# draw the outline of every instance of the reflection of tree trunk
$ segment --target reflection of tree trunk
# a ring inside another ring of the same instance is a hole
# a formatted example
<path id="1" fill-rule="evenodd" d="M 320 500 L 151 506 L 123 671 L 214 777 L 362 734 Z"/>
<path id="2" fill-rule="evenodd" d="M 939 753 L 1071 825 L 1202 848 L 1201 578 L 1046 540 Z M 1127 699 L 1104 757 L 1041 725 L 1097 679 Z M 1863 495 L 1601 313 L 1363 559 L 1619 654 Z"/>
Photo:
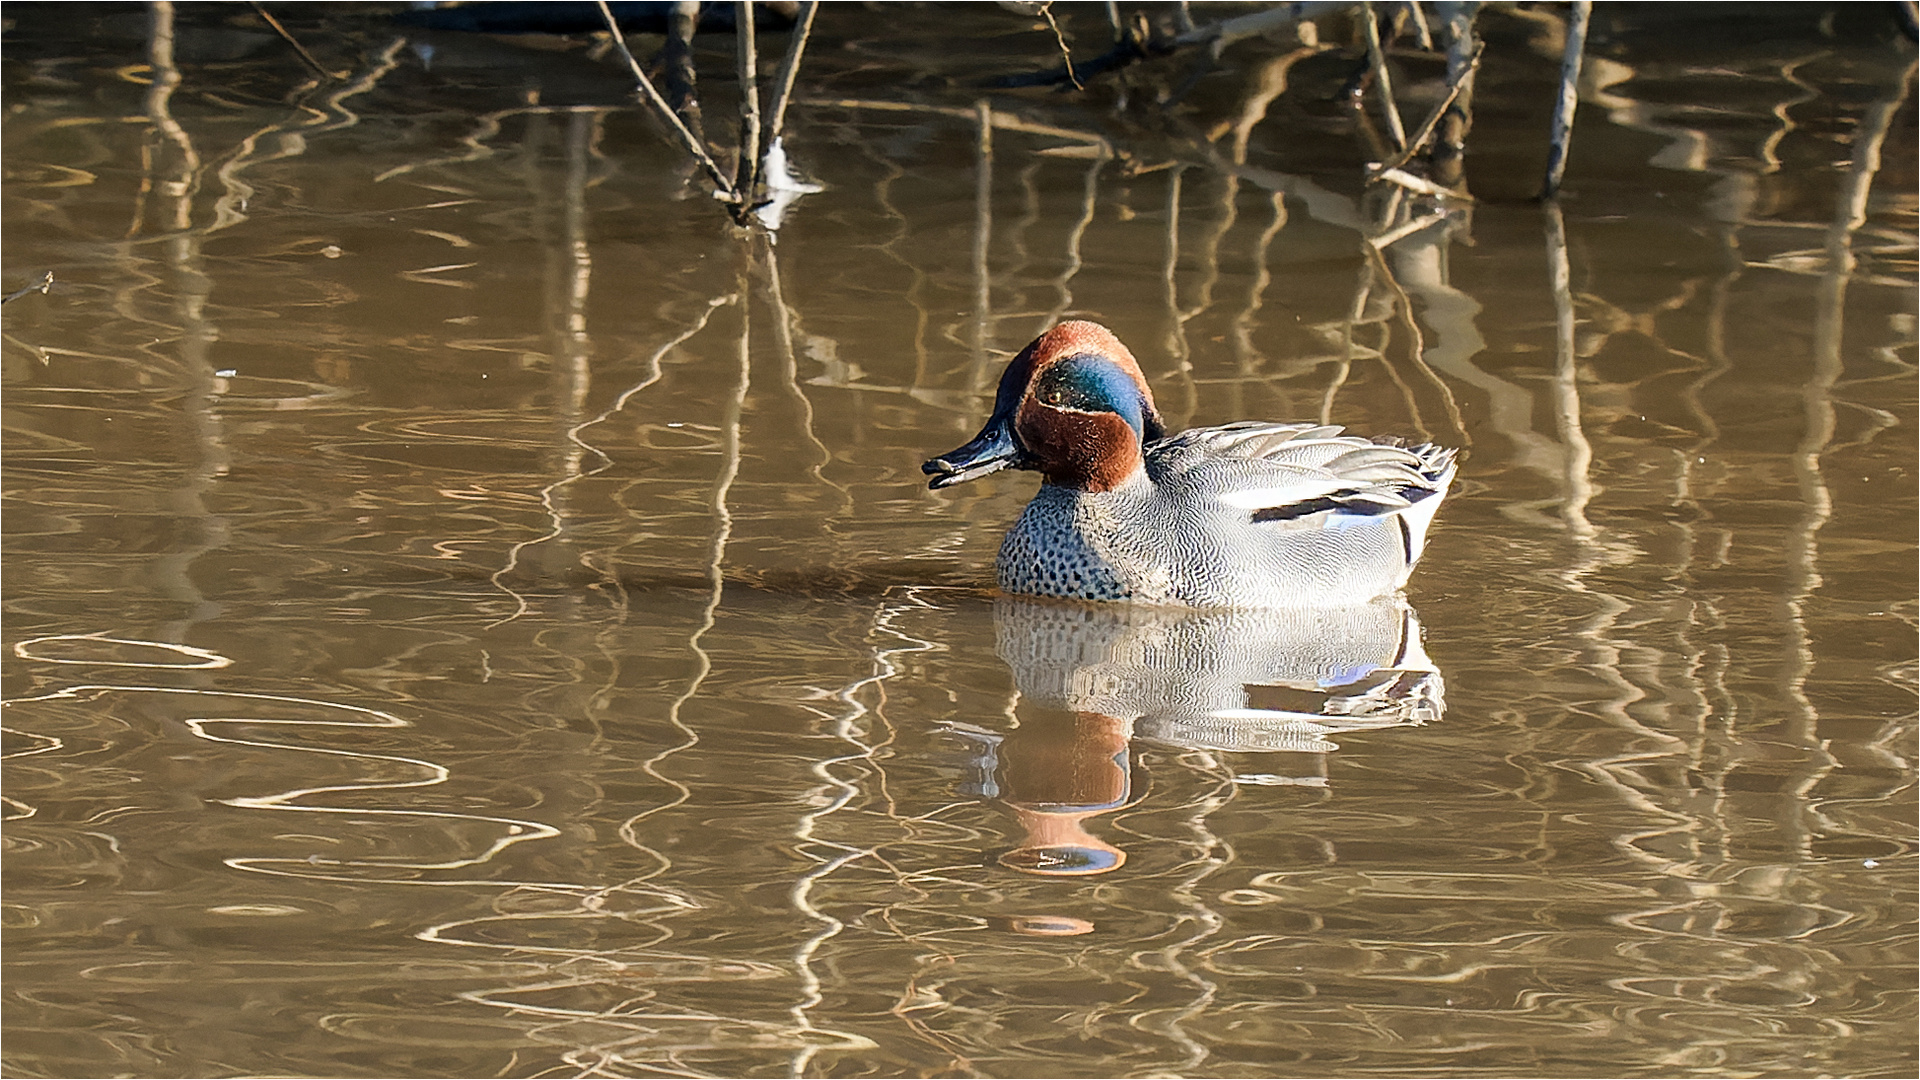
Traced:
<path id="1" fill-rule="evenodd" d="M 565 139 L 567 162 L 561 209 L 563 232 L 559 246 L 565 253 L 557 304 L 548 317 L 555 342 L 550 380 L 554 403 L 555 460 L 552 467 L 555 482 L 547 488 L 546 501 L 557 543 L 554 556 L 563 556 L 569 519 L 567 497 L 569 482 L 580 477 L 585 449 L 574 435 L 582 419 L 591 383 L 591 343 L 587 328 L 587 308 L 592 272 L 585 193 L 589 182 L 590 162 L 603 114 L 596 110 L 578 109 L 571 111 Z"/>
<path id="2" fill-rule="evenodd" d="M 1478 366 L 1474 360 L 1487 346 L 1475 322 L 1482 308 L 1471 296 L 1448 282 L 1444 266 L 1444 252 L 1439 244 L 1410 239 L 1389 249 L 1397 279 L 1408 292 L 1421 299 L 1421 316 L 1434 337 L 1424 356 L 1434 370 L 1485 395 L 1484 425 L 1509 441 L 1513 463 L 1557 480 L 1562 476 L 1563 453 L 1557 444 L 1534 429 L 1535 395 L 1531 389 Z M 1514 503 L 1503 508 L 1509 515 L 1532 519 L 1532 504 Z"/>
<path id="3" fill-rule="evenodd" d="M 1273 240 L 1288 220 L 1284 197 L 1278 191 L 1271 193 L 1272 219 L 1255 244 L 1253 261 L 1254 277 L 1244 309 L 1234 317 L 1232 338 L 1239 377 L 1230 383 L 1231 409 L 1234 416 L 1247 415 L 1243 397 L 1246 382 L 1263 363 L 1252 342 L 1256 316 L 1272 278 L 1267 258 Z M 1232 127 L 1230 160 L 1234 166 L 1245 167 L 1252 131 L 1264 119 L 1272 103 L 1287 90 L 1290 71 L 1297 62 L 1323 51 L 1317 44 L 1309 41 L 1285 54 L 1265 62 L 1251 81 Z M 1233 169 L 1223 170 L 1230 179 L 1226 198 L 1230 209 L 1244 174 Z"/>
<path id="4" fill-rule="evenodd" d="M 1911 63 L 1903 70 L 1893 91 L 1868 109 L 1855 134 L 1851 162 L 1826 237 L 1826 266 L 1816 297 L 1811 374 L 1803 392 L 1805 431 L 1791 459 L 1804 512 L 1790 532 L 1787 546 L 1788 594 L 1784 606 L 1789 632 L 1790 660 L 1784 671 L 1785 697 L 1796 706 L 1787 728 L 1806 752 L 1805 763 L 1791 778 L 1796 813 L 1780 823 L 1804 854 L 1819 828 L 1814 808 L 1807 802 L 1814 788 L 1836 764 L 1818 737 L 1818 712 L 1804 686 L 1814 664 L 1814 649 L 1805 622 L 1805 605 L 1821 584 L 1817 536 L 1832 515 L 1832 497 L 1823 474 L 1822 457 L 1837 430 L 1833 391 L 1844 372 L 1843 340 L 1846 291 L 1857 262 L 1852 250 L 1853 234 L 1865 223 L 1868 198 L 1881 162 L 1881 151 L 1895 114 L 1904 102 L 1916 67 Z"/>
<path id="5" fill-rule="evenodd" d="M 145 104 L 146 114 L 156 130 L 177 149 L 181 160 L 172 178 L 162 184 L 163 206 L 170 205 L 174 213 L 160 225 L 165 229 L 180 231 L 190 227 L 192 198 L 197 181 L 200 159 L 190 138 L 170 112 L 170 98 L 181 82 L 181 76 L 174 60 L 173 5 L 165 0 L 156 0 L 150 6 L 150 63 L 152 79 Z"/>
<path id="6" fill-rule="evenodd" d="M 1335 399 L 1350 375 L 1353 361 L 1360 353 L 1356 338 L 1358 330 L 1368 308 L 1375 282 L 1376 268 L 1371 260 L 1361 265 L 1355 286 L 1353 299 L 1343 323 L 1342 350 L 1327 385 L 1323 391 L 1317 418 L 1320 424 L 1330 424 Z M 1385 331 L 1384 326 L 1379 351 L 1383 353 L 1385 346 Z"/>
<path id="7" fill-rule="evenodd" d="M 794 329 L 797 317 L 785 302 L 780 270 L 771 235 L 763 233 L 757 243 L 761 268 L 764 275 L 764 292 L 773 320 L 774 344 L 782 363 L 783 388 L 794 401 L 798 411 L 800 435 L 814 449 L 815 461 L 807 470 L 816 482 L 839 493 L 841 500 L 841 514 L 850 516 L 854 511 L 854 498 L 850 490 L 827 479 L 822 470 L 832 462 L 832 454 L 814 431 L 814 407 L 799 383 L 794 336 Z"/>
<path id="8" fill-rule="evenodd" d="M 1031 278 L 1027 271 L 1033 261 L 1027 239 L 1042 217 L 1039 175 L 1046 162 L 1045 158 L 1031 156 L 1016 176 L 1022 197 L 1022 212 L 1006 235 L 1005 245 L 1012 258 L 1000 270 L 1002 281 L 1013 286 L 1012 294 L 1006 297 L 1011 308 L 1018 311 L 1030 310 L 1025 284 Z M 1044 327 L 1034 332 L 1033 337 L 1044 331 Z"/>
<path id="9" fill-rule="evenodd" d="M 1219 217 L 1206 236 L 1200 251 L 1202 276 L 1196 288 L 1195 304 L 1181 309 L 1180 318 L 1183 325 L 1206 312 L 1213 305 L 1213 293 L 1221 277 L 1220 252 L 1224 240 L 1237 221 L 1237 199 L 1241 181 L 1239 177 L 1229 172 L 1219 177 L 1221 186 L 1218 201 Z"/>
<path id="10" fill-rule="evenodd" d="M 1243 397 L 1247 382 L 1264 366 L 1264 360 L 1255 349 L 1253 335 L 1265 294 L 1273 278 L 1269 263 L 1269 252 L 1274 239 L 1287 223 L 1288 217 L 1284 197 L 1277 193 L 1269 193 L 1272 212 L 1270 221 L 1256 242 L 1252 263 L 1254 271 L 1245 306 L 1233 321 L 1233 341 L 1237 364 L 1237 378 L 1230 383 L 1232 416 L 1247 416 L 1246 404 Z"/>
<path id="11" fill-rule="evenodd" d="M 1464 420 L 1452 386 L 1440 376 L 1442 372 L 1487 391 L 1490 399 L 1511 393 L 1525 395 L 1524 391 L 1482 371 L 1471 360 L 1486 347 L 1475 321 L 1481 308 L 1472 298 L 1451 284 L 1447 265 L 1453 229 L 1448 228 L 1409 238 L 1380 254 L 1382 267 L 1390 255 L 1393 273 L 1385 275 L 1389 285 L 1402 295 L 1401 305 L 1411 312 L 1411 297 L 1420 297 L 1420 320 L 1427 329 L 1418 335 L 1418 344 L 1412 356 L 1415 367 L 1432 387 L 1460 446 L 1470 447 L 1473 440 Z M 1513 423 L 1524 425 L 1510 431 L 1518 449 L 1530 439 L 1542 445 L 1547 442 L 1531 430 L 1531 400 L 1515 402 Z"/>
<path id="12" fill-rule="evenodd" d="M 989 256 L 992 228 L 992 115 L 989 103 L 984 98 L 976 103 L 976 210 L 973 252 L 974 316 L 971 345 L 973 366 L 970 389 L 977 393 L 982 392 L 990 382 L 991 370 L 988 354 L 992 320 L 991 282 Z"/>
<path id="13" fill-rule="evenodd" d="M 1059 322 L 1072 307 L 1073 297 L 1071 283 L 1083 265 L 1081 246 L 1086 231 L 1093 221 L 1096 212 L 1100 173 L 1111 156 L 1104 144 L 1096 144 L 1084 179 L 1081 215 L 1068 235 L 1063 268 L 1055 283 L 1057 302 L 1037 334 Z"/>
<path id="14" fill-rule="evenodd" d="M 1563 455 L 1561 515 L 1570 535 L 1580 542 L 1590 541 L 1596 532 L 1584 512 L 1594 493 L 1589 474 L 1592 453 L 1582 425 L 1575 337 L 1576 313 L 1570 283 L 1570 267 L 1563 216 L 1557 204 L 1550 202 L 1544 206 L 1551 288 L 1556 310 L 1556 364 L 1553 385 L 1556 425 Z"/>
<path id="15" fill-rule="evenodd" d="M 1246 165 L 1251 132 L 1265 116 L 1272 102 L 1287 91 L 1289 72 L 1299 61 L 1322 51 L 1316 44 L 1302 46 L 1266 62 L 1252 80 L 1253 88 L 1241 103 L 1239 115 L 1232 127 L 1233 136 L 1231 159 L 1235 165 Z"/>
<path id="16" fill-rule="evenodd" d="M 185 390 L 179 408 L 186 421 L 183 481 L 167 495 L 169 507 L 181 520 L 194 523 L 188 541 L 154 561 L 152 573 L 159 591 L 183 605 L 182 616 L 163 633 L 163 640 L 184 642 L 194 624 L 218 615 L 219 603 L 205 599 L 190 571 L 199 556 L 227 545 L 230 530 L 225 519 L 208 511 L 204 496 L 229 471 L 230 453 L 217 403 L 225 379 L 215 375 L 211 351 L 219 332 L 206 315 L 213 282 L 203 267 L 202 238 L 191 228 L 200 159 L 189 135 L 170 113 L 170 98 L 182 79 L 174 60 L 174 7 L 163 0 L 150 5 L 149 61 L 153 80 L 145 103 L 148 120 L 175 150 L 174 169 L 159 172 L 157 209 L 162 228 L 171 233 L 162 241 L 178 334 L 176 359 Z"/>
<path id="17" fill-rule="evenodd" d="M 1167 352 L 1173 363 L 1173 373 L 1181 382 L 1184 393 L 1182 401 L 1176 406 L 1163 401 L 1161 407 L 1172 428 L 1186 427 L 1190 422 L 1197 405 L 1197 390 L 1192 379 L 1191 350 L 1186 338 L 1184 317 L 1179 302 L 1177 275 L 1180 258 L 1180 221 L 1184 174 L 1192 166 L 1180 162 L 1170 170 L 1165 216 L 1165 258 L 1163 262 L 1164 300 L 1168 322 Z"/>

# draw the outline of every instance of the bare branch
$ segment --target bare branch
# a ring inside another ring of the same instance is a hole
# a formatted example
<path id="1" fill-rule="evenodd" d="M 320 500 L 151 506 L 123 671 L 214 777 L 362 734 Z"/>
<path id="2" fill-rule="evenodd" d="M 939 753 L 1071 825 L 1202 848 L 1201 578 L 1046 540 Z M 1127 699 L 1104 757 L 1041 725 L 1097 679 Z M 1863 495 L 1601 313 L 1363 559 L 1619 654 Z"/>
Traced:
<path id="1" fill-rule="evenodd" d="M 761 115 L 759 97 L 757 59 L 757 40 L 751 0 L 738 0 L 736 7 L 736 55 L 740 100 L 739 105 L 740 127 L 734 189 L 739 196 L 741 209 L 753 201 L 759 175 L 761 139 Z"/>
<path id="2" fill-rule="evenodd" d="M 1404 127 L 1395 100 L 1381 44 L 1377 19 L 1371 1 L 1362 5 L 1370 61 L 1375 79 L 1375 89 L 1381 99 L 1390 134 L 1394 141 L 1395 149 L 1404 152 L 1409 145 Z"/>
<path id="3" fill-rule="evenodd" d="M 1076 89 L 1084 89 L 1084 85 L 1074 71 L 1071 54 L 1063 35 L 1052 13 L 1052 0 L 1042 5 L 1040 11 L 1054 35 L 1061 54 L 1068 78 Z"/>
<path id="4" fill-rule="evenodd" d="M 1432 136 L 1446 112 L 1463 93 L 1469 92 L 1484 49 L 1483 45 L 1475 49 L 1468 63 L 1449 83 L 1448 93 L 1430 113 L 1412 139 L 1393 157 L 1378 165 L 1372 179 L 1380 179 L 1384 173 L 1398 169 L 1419 152 Z"/>
<path id="5" fill-rule="evenodd" d="M 1374 173 L 1369 178 L 1369 182 L 1388 182 L 1419 194 L 1440 197 L 1440 196 L 1471 201 L 1471 197 L 1463 192 L 1451 189 L 1427 179 L 1410 174 L 1399 168 L 1384 168 Z"/>
<path id="6" fill-rule="evenodd" d="M 1378 236 L 1368 238 L 1368 242 L 1376 249 L 1383 249 L 1411 235 L 1448 219 L 1450 213 L 1446 211 L 1439 211 L 1407 222 Z"/>
<path id="7" fill-rule="evenodd" d="M 665 101 L 627 47 L 618 25 L 605 0 L 595 0 L 610 33 L 616 49 L 628 65 L 646 101 L 680 141 L 684 149 L 702 165 L 727 201 L 737 203 L 742 201 L 741 195 L 703 146 Z"/>
<path id="8" fill-rule="evenodd" d="M 1560 86 L 1553 117 L 1547 171 L 1540 198 L 1550 199 L 1556 196 L 1561 184 L 1569 150 L 1587 29 L 1592 7 L 1591 0 L 1575 0 L 1569 16 Z"/>
<path id="9" fill-rule="evenodd" d="M 786 55 L 775 77 L 776 89 L 764 140 L 763 155 L 782 135 L 786 112 L 791 98 L 803 52 L 808 42 L 811 30 L 819 5 L 817 0 L 802 0 Z"/>
<path id="10" fill-rule="evenodd" d="M 342 79 L 346 73 L 333 71 L 326 68 L 288 32 L 276 18 L 268 12 L 262 3 L 254 0 L 251 5 L 257 14 L 278 34 L 289 44 L 302 60 L 314 71 L 326 79 Z"/>

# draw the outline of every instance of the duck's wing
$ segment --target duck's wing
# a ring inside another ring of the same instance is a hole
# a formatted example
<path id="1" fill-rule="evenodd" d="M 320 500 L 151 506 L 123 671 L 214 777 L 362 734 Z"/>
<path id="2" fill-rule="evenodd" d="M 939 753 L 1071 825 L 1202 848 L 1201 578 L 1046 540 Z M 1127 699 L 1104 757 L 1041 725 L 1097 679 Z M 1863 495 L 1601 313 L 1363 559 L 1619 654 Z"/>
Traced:
<path id="1" fill-rule="evenodd" d="M 1190 430 L 1157 442 L 1147 450 L 1148 467 L 1159 484 L 1187 487 L 1193 494 L 1248 513 L 1255 522 L 1294 520 L 1327 511 L 1368 517 L 1402 511 L 1444 492 L 1453 477 L 1455 451 L 1427 444 L 1407 446 L 1346 435 L 1339 426 L 1245 422 L 1218 427 Z"/>

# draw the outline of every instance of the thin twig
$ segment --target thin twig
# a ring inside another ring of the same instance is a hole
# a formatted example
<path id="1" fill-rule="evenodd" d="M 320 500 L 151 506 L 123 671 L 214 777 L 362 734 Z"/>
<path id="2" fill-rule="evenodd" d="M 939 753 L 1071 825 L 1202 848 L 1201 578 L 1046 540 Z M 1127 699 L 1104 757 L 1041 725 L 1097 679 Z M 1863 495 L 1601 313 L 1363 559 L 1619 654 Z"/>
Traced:
<path id="1" fill-rule="evenodd" d="M 1379 213 L 1377 223 L 1366 234 L 1372 236 L 1381 235 L 1397 223 L 1403 224 L 1411 216 L 1410 212 L 1402 214 L 1407 210 L 1407 191 L 1403 187 L 1395 186 L 1389 190 L 1387 198 Z"/>
<path id="2" fill-rule="evenodd" d="M 912 112 L 946 116 L 978 123 L 982 109 L 871 99 L 847 98 L 807 98 L 803 103 L 817 107 L 894 112 Z M 1099 134 L 1032 121 L 1000 109 L 989 108 L 985 109 L 990 127 L 1003 130 L 1061 138 L 1099 149 L 1110 156 L 1116 152 L 1111 142 Z"/>
<path id="3" fill-rule="evenodd" d="M 762 155 L 782 136 L 785 117 L 801 60 L 819 5 L 817 0 L 803 0 L 798 11 L 795 25 L 791 33 L 787 52 L 775 77 L 775 93 L 763 142 Z"/>
<path id="4" fill-rule="evenodd" d="M 275 17 L 270 14 L 259 0 L 253 0 L 251 6 L 264 21 L 289 44 L 304 62 L 323 78 L 332 79 L 342 78 L 345 73 L 332 71 L 326 68 L 287 31 Z"/>
<path id="5" fill-rule="evenodd" d="M 40 279 L 22 288 L 11 293 L 0 299 L 0 304 L 8 303 L 30 293 L 37 292 L 44 294 L 49 292 L 54 280 L 54 275 L 52 271 L 46 271 Z"/>
<path id="6" fill-rule="evenodd" d="M 1375 76 L 1375 88 L 1382 102 L 1390 133 L 1393 138 L 1396 150 L 1404 151 L 1409 145 L 1404 127 L 1395 101 L 1380 39 L 1377 19 L 1370 1 L 1363 4 L 1363 19 L 1365 24 L 1369 57 Z"/>
<path id="7" fill-rule="evenodd" d="M 1071 54 L 1063 35 L 1051 11 L 1052 0 L 1041 5 L 1040 12 L 1055 36 L 1058 47 L 1062 56 L 1068 78 L 1076 89 L 1084 89 L 1084 85 L 1074 71 Z"/>
<path id="8" fill-rule="evenodd" d="M 1368 238 L 1368 242 L 1377 249 L 1383 249 L 1406 237 L 1446 220 L 1451 215 L 1446 211 L 1438 211 L 1420 218 L 1409 221 L 1381 235 Z"/>
<path id="9" fill-rule="evenodd" d="M 679 117 L 667 104 L 630 51 L 606 0 L 595 0 L 610 32 L 616 49 L 626 62 L 646 101 L 680 141 L 684 149 L 702 165 L 727 201 L 739 204 L 743 198 L 717 164 Z"/>
<path id="10" fill-rule="evenodd" d="M 1368 179 L 1369 182 L 1388 182 L 1413 192 L 1429 196 L 1453 198 L 1472 201 L 1471 196 L 1462 191 L 1455 190 L 1397 168 L 1376 170 Z"/>
<path id="11" fill-rule="evenodd" d="M 1574 0 L 1568 21 L 1560 85 L 1553 117 L 1547 171 L 1540 198 L 1553 199 L 1559 190 L 1567 161 L 1574 117 L 1578 99 L 1578 86 L 1584 51 L 1584 44 L 1592 6 L 1590 0 Z"/>
<path id="12" fill-rule="evenodd" d="M 1469 90 L 1476 73 L 1484 49 L 1483 45 L 1475 49 L 1467 65 L 1449 84 L 1448 93 L 1430 113 L 1412 138 L 1400 152 L 1379 165 L 1371 179 L 1381 179 L 1384 173 L 1398 169 L 1418 153 L 1432 136 L 1446 112 L 1461 95 Z"/>
<path id="13" fill-rule="evenodd" d="M 759 176 L 761 137 L 761 125 L 757 65 L 757 41 L 751 0 L 738 0 L 736 7 L 736 53 L 740 100 L 739 156 L 737 161 L 734 187 L 741 199 L 742 208 L 753 202 Z"/>

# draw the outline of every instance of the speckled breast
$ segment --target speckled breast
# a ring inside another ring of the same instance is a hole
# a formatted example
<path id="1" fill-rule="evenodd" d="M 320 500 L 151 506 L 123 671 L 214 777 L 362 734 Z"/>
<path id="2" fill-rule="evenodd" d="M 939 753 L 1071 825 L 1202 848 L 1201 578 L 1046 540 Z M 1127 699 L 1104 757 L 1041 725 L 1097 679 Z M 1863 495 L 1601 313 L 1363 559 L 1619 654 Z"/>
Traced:
<path id="1" fill-rule="evenodd" d="M 1044 485 L 1004 540 L 996 563 L 1000 589 L 1015 594 L 1106 601 L 1141 599 L 1129 588 L 1115 566 L 1089 542 L 1082 524 L 1079 493 Z"/>

